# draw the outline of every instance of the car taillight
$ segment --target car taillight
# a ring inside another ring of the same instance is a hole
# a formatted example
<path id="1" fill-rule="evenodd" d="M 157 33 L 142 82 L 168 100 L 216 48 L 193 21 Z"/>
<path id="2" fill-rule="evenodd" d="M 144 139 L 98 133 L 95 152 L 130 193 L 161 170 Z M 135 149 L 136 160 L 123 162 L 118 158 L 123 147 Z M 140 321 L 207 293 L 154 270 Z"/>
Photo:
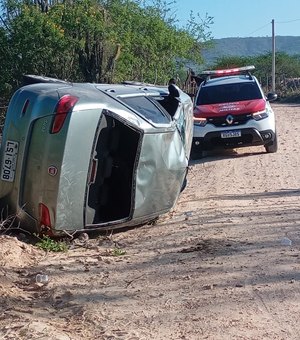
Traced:
<path id="1" fill-rule="evenodd" d="M 41 226 L 45 226 L 49 227 L 51 226 L 51 222 L 50 213 L 48 208 L 45 204 L 41 203 L 39 203 L 39 212 L 40 224 Z"/>
<path id="2" fill-rule="evenodd" d="M 54 119 L 52 124 L 51 133 L 54 134 L 59 132 L 63 126 L 64 123 L 68 113 L 71 111 L 77 102 L 78 101 L 78 97 L 73 96 L 69 95 L 64 95 L 59 101 L 56 107 L 54 114 L 55 114 Z"/>

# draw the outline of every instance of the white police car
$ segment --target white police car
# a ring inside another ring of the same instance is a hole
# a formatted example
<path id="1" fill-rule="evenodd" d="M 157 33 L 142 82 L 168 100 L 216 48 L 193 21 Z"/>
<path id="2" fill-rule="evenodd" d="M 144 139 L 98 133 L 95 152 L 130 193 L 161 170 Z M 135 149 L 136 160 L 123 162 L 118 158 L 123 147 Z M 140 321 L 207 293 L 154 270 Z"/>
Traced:
<path id="1" fill-rule="evenodd" d="M 201 75 L 204 79 L 199 88 L 195 98 L 194 115 L 194 127 L 192 151 L 191 157 L 195 159 L 202 157 L 204 150 L 209 150 L 220 147 L 233 148 L 256 145 L 263 145 L 268 153 L 272 153 L 277 151 L 277 139 L 274 113 L 269 103 L 277 99 L 277 94 L 271 93 L 265 96 L 261 87 L 255 76 L 251 75 L 250 71 L 255 70 L 254 65 L 237 68 L 220 70 L 204 71 Z"/>

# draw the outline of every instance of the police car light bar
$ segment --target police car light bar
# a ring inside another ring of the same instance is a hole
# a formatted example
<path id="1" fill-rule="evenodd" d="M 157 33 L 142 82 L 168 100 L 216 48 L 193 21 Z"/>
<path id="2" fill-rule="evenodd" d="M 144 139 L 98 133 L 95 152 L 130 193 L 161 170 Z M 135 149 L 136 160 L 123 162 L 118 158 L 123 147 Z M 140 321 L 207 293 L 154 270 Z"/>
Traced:
<path id="1" fill-rule="evenodd" d="M 253 65 L 249 66 L 247 66 L 236 68 L 229 69 L 215 70 L 211 70 L 203 71 L 202 70 L 201 75 L 212 76 L 223 76 L 235 74 L 249 73 L 251 71 L 255 69 L 255 66 Z"/>

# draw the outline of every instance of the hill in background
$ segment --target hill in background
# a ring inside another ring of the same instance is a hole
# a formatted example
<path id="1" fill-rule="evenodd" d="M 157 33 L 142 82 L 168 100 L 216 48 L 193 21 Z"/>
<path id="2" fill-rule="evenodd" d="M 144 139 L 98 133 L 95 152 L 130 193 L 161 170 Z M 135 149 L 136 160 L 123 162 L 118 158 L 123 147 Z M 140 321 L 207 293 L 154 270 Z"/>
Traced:
<path id="1" fill-rule="evenodd" d="M 203 55 L 206 64 L 211 64 L 217 59 L 221 57 L 228 56 L 238 56 L 242 57 L 247 56 L 255 56 L 259 55 L 266 54 L 272 51 L 272 37 L 250 37 L 248 38 L 232 38 L 214 39 L 213 42 L 214 46 L 210 49 L 203 51 Z M 275 41 L 275 46 L 276 52 L 284 52 L 290 55 L 300 54 L 300 37 L 292 36 L 276 36 Z"/>

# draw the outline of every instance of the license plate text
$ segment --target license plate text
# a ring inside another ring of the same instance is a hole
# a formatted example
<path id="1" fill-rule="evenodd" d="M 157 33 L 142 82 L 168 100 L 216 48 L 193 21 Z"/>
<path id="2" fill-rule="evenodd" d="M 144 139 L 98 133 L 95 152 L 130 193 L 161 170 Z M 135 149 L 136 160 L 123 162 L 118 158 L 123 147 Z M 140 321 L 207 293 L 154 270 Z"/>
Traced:
<path id="1" fill-rule="evenodd" d="M 4 152 L 1 171 L 1 180 L 12 182 L 14 181 L 15 175 L 16 166 L 18 150 L 18 142 L 7 140 L 4 148 Z"/>
<path id="2" fill-rule="evenodd" d="M 241 137 L 241 131 L 239 130 L 233 130 L 229 131 L 225 131 L 221 132 L 221 138 L 232 138 Z"/>

